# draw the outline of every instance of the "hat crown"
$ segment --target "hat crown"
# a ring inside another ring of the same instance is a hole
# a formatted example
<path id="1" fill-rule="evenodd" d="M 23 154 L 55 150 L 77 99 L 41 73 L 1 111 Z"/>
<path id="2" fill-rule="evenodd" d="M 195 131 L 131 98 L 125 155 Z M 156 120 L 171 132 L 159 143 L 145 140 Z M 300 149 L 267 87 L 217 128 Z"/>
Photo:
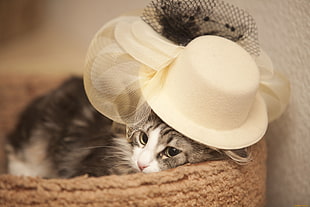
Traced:
<path id="1" fill-rule="evenodd" d="M 163 90 L 162 90 L 182 113 L 187 117 L 193 121 L 211 129 L 220 130 L 228 130 L 236 128 L 243 124 L 247 118 L 255 99 L 259 84 L 259 71 L 252 57 L 241 47 L 235 43 L 227 39 L 215 36 L 201 36 L 190 42 L 184 50 L 169 69 Z"/>

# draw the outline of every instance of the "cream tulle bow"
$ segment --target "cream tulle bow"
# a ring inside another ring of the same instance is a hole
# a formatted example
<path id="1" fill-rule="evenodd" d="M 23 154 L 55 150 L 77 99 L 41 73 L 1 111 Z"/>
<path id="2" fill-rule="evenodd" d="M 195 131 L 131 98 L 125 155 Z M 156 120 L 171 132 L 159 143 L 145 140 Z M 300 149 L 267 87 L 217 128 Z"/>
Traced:
<path id="1" fill-rule="evenodd" d="M 146 119 L 151 109 L 146 102 L 146 97 L 150 97 L 161 86 L 165 71 L 169 66 L 182 51 L 185 47 L 176 45 L 156 32 L 138 16 L 122 16 L 111 21 L 104 25 L 95 36 L 91 43 L 86 60 L 86 69 L 84 75 L 84 79 L 86 91 L 89 98 L 94 107 L 109 118 L 117 122 L 129 125 L 138 123 Z M 290 91 L 289 81 L 284 76 L 277 72 L 275 72 L 271 61 L 265 52 L 261 50 L 259 57 L 253 57 L 260 71 L 260 84 L 259 91 L 264 99 L 268 110 L 268 118 L 270 122 L 278 118 L 284 111 L 289 101 Z M 141 89 L 143 89 L 143 96 L 142 94 Z"/>

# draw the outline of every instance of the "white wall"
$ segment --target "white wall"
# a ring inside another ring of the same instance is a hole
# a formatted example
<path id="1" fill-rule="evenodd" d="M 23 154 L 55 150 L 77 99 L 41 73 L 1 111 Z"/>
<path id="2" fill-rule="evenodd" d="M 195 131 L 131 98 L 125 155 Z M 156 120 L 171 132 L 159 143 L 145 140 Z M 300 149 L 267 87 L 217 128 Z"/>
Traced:
<path id="1" fill-rule="evenodd" d="M 127 12 L 132 10 L 143 9 L 149 1 L 147 0 L 80 0 L 57 0 L 49 1 L 47 0 L 47 4 L 48 11 L 46 15 L 47 17 L 47 21 L 46 25 L 55 26 L 62 29 L 64 33 L 65 32 L 74 34 L 74 38 L 78 39 L 80 43 L 87 46 L 94 34 L 103 24 L 109 20 Z"/>
<path id="2" fill-rule="evenodd" d="M 286 74 L 291 82 L 292 92 L 291 103 L 286 113 L 278 120 L 270 125 L 267 135 L 269 157 L 268 162 L 268 182 L 267 184 L 268 206 L 272 207 L 277 206 L 310 205 L 310 109 L 309 105 L 310 101 L 310 40 L 310 0 L 305 0 L 239 0 L 235 2 L 246 9 L 255 17 L 259 28 L 259 34 L 261 45 L 270 55 L 276 68 Z"/>

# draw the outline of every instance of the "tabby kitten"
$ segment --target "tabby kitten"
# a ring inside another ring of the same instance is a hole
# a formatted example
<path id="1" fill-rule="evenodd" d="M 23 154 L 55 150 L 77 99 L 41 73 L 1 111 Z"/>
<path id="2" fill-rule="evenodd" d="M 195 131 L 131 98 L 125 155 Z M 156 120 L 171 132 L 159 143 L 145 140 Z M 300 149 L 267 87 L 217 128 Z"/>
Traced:
<path id="1" fill-rule="evenodd" d="M 117 125 L 96 111 L 88 101 L 83 88 L 83 82 L 81 78 L 70 78 L 58 88 L 32 102 L 21 115 L 15 129 L 9 134 L 7 147 L 8 157 L 8 173 L 19 175 L 38 176 L 46 178 L 67 178 L 87 174 L 91 176 L 99 176 L 115 174 L 119 175 L 140 172 L 150 173 L 173 168 L 188 163 L 196 163 L 209 160 L 216 160 L 230 157 L 239 162 L 248 162 L 248 154 L 246 149 L 235 151 L 213 149 L 193 141 L 174 130 L 153 113 L 149 116 L 147 121 L 141 125 L 128 127 L 126 134 L 124 125 Z"/>

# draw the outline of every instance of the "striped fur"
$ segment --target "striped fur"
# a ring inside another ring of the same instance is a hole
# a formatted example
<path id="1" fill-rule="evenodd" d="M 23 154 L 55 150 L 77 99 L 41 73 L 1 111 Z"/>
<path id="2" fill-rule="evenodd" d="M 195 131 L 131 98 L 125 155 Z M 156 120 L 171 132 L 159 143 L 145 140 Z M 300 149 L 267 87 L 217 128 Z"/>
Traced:
<path id="1" fill-rule="evenodd" d="M 49 178 L 60 177 L 65 178 L 88 174 L 92 176 L 98 176 L 116 174 L 120 175 L 138 172 L 155 172 L 172 168 L 188 163 L 196 163 L 205 161 L 222 159 L 230 157 L 239 163 L 246 163 L 249 159 L 249 153 L 243 149 L 236 151 L 215 149 L 195 142 L 170 127 L 152 112 L 146 122 L 141 125 L 127 127 L 127 140 L 123 125 L 114 124 L 108 119 L 97 112 L 88 101 L 84 91 L 82 78 L 72 78 L 55 90 L 33 101 L 21 115 L 15 129 L 9 134 L 7 147 L 10 173 L 21 175 L 39 176 Z"/>

